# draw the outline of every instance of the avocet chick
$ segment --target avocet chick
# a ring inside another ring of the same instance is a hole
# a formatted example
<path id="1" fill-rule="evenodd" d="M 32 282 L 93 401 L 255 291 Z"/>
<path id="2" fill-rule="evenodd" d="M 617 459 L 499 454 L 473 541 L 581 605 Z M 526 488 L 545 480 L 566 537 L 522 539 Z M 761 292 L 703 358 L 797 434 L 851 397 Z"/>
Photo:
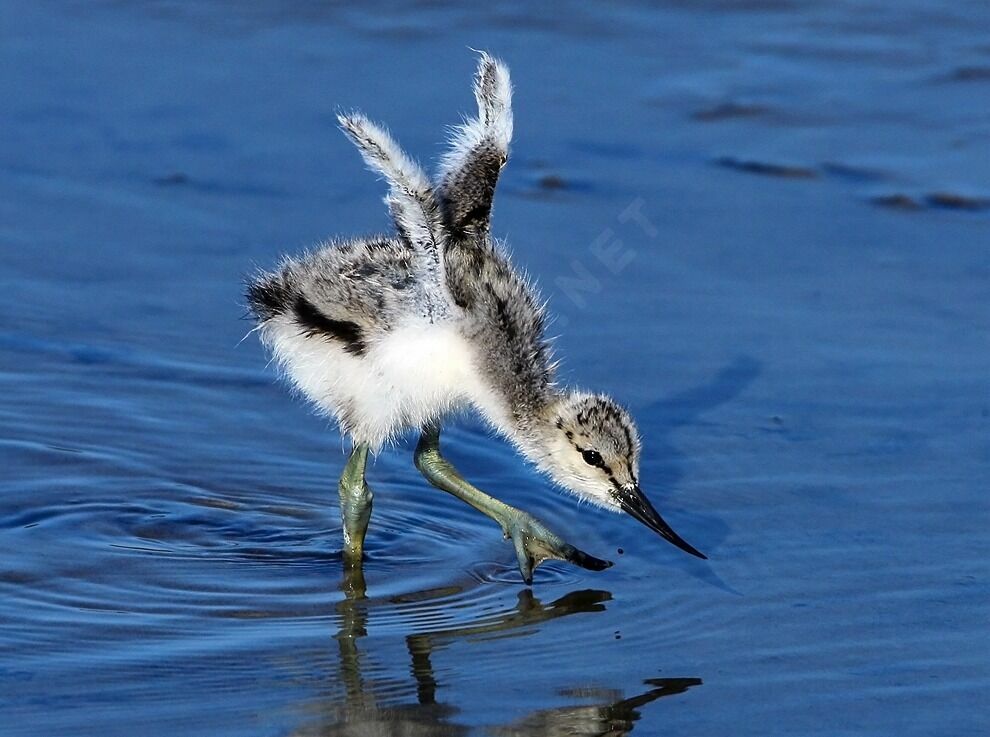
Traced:
<path id="1" fill-rule="evenodd" d="M 339 484 L 346 563 L 359 564 L 372 507 L 372 493 L 365 481 L 367 455 L 404 431 L 414 428 L 422 433 L 414 456 L 417 467 L 431 484 L 459 498 L 496 521 L 513 542 L 523 580 L 530 584 L 534 568 L 547 559 L 565 560 L 595 571 L 611 566 L 564 541 L 539 520 L 480 491 L 465 480 L 440 453 L 441 422 L 454 411 L 473 409 L 557 484 L 595 505 L 629 514 L 681 549 L 704 559 L 663 520 L 639 487 L 640 438 L 630 414 L 608 396 L 559 387 L 554 380 L 555 366 L 544 331 L 546 316 L 542 301 L 490 235 L 490 217 L 495 186 L 507 159 L 513 125 L 509 74 L 504 64 L 482 53 L 474 85 L 479 114 L 457 128 L 435 183 L 402 151 L 386 131 L 358 113 L 338 116 L 341 127 L 360 151 L 367 165 L 389 183 L 387 201 L 397 234 L 333 242 L 303 256 L 285 259 L 275 271 L 258 275 L 247 287 L 247 297 L 261 336 L 293 384 L 354 441 Z"/>

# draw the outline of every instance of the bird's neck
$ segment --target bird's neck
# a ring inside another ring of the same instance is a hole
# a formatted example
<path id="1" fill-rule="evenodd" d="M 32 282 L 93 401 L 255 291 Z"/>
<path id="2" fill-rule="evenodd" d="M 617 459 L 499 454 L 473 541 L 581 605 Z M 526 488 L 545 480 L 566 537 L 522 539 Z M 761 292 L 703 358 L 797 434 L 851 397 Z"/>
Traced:
<path id="1" fill-rule="evenodd" d="M 511 441 L 524 456 L 538 466 L 543 466 L 549 439 L 553 432 L 556 414 L 556 405 L 563 395 L 548 387 L 547 390 L 525 394 L 515 393 L 510 396 L 492 395 L 491 400 L 477 406 L 489 422 L 497 431 Z"/>

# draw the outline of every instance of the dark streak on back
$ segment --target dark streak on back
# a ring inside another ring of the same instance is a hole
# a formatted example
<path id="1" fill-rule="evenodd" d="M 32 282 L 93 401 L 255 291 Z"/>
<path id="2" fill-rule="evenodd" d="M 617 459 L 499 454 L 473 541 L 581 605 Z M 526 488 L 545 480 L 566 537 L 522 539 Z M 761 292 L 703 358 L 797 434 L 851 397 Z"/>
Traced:
<path id="1" fill-rule="evenodd" d="M 351 321 L 335 320 L 326 316 L 304 297 L 300 295 L 295 299 L 294 310 L 297 322 L 303 327 L 308 335 L 322 335 L 341 342 L 345 351 L 357 356 L 363 356 L 367 349 L 362 330 L 360 326 Z"/>

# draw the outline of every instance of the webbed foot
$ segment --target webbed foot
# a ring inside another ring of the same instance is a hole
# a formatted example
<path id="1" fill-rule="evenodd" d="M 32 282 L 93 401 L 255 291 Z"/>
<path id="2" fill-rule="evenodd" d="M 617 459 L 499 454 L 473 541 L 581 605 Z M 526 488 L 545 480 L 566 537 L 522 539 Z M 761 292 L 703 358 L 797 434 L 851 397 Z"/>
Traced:
<path id="1" fill-rule="evenodd" d="M 594 572 L 604 570 L 612 566 L 612 562 L 596 558 L 584 552 L 563 540 L 538 519 L 524 512 L 514 510 L 503 523 L 503 531 L 506 538 L 513 541 L 521 574 L 525 583 L 531 586 L 534 569 L 544 562 L 551 559 L 565 561 Z"/>

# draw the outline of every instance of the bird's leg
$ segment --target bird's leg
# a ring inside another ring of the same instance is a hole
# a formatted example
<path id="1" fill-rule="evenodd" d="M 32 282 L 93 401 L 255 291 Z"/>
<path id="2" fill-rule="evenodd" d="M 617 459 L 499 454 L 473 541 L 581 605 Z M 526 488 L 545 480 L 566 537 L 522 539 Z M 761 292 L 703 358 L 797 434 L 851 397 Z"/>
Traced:
<path id="1" fill-rule="evenodd" d="M 432 485 L 457 497 L 494 520 L 501 526 L 504 536 L 512 539 L 523 579 L 528 584 L 532 584 L 532 572 L 539 564 L 548 559 L 564 560 L 591 570 L 603 570 L 612 564 L 587 554 L 566 542 L 537 519 L 486 494 L 466 481 L 458 472 L 440 453 L 439 441 L 440 425 L 429 425 L 423 429 L 415 454 L 415 465 Z"/>
<path id="2" fill-rule="evenodd" d="M 365 474 L 368 451 L 368 445 L 363 443 L 355 445 L 342 473 L 339 483 L 340 506 L 343 530 L 344 545 L 343 556 L 345 565 L 350 566 L 360 565 L 363 553 L 364 540 L 371 514 L 373 495 L 365 480 Z"/>

